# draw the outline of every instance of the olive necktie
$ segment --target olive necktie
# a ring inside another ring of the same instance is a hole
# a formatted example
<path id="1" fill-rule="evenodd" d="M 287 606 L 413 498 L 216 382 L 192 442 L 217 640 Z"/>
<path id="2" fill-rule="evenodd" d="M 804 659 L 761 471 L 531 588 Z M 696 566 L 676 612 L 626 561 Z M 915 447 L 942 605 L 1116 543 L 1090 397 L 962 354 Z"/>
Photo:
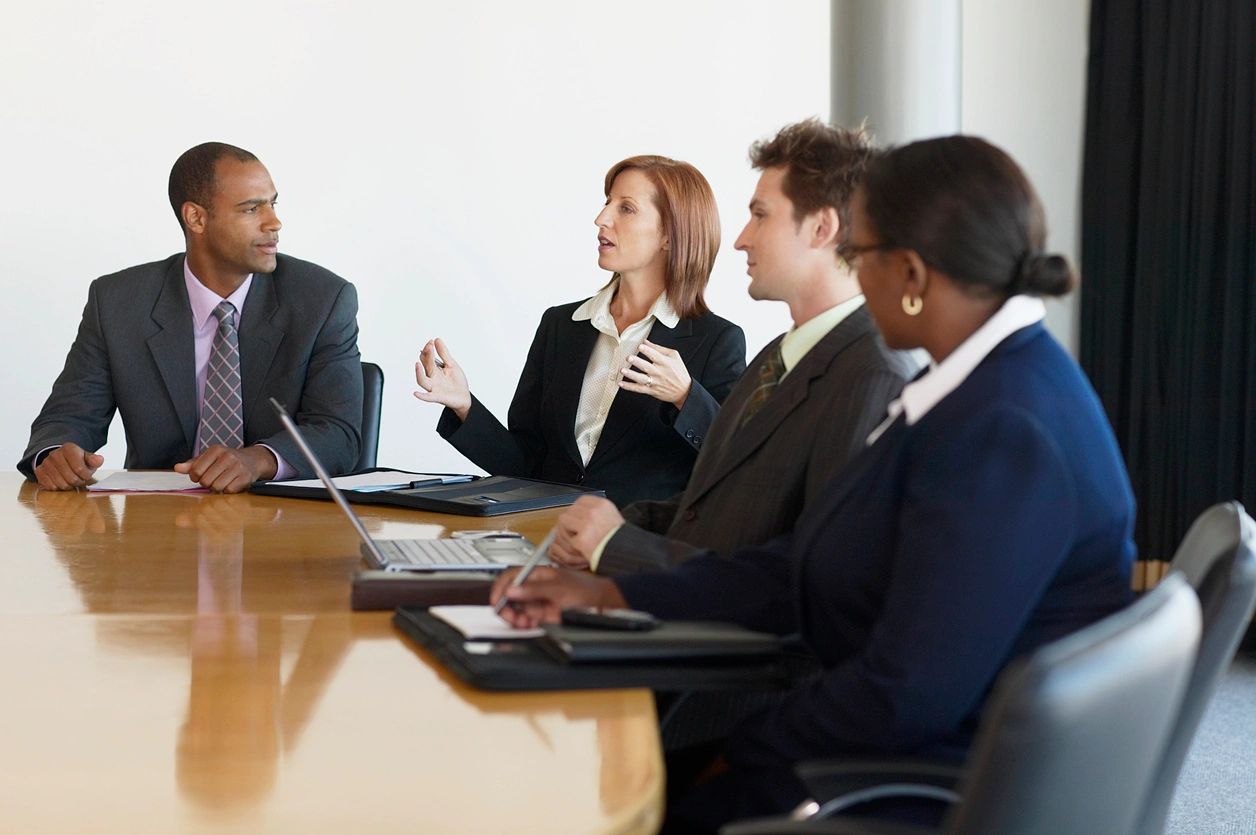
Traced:
<path id="1" fill-rule="evenodd" d="M 785 370 L 784 362 L 779 341 L 766 358 L 763 364 L 759 366 L 756 377 L 757 385 L 748 398 L 742 413 L 740 425 L 743 426 L 761 409 L 777 386 Z"/>

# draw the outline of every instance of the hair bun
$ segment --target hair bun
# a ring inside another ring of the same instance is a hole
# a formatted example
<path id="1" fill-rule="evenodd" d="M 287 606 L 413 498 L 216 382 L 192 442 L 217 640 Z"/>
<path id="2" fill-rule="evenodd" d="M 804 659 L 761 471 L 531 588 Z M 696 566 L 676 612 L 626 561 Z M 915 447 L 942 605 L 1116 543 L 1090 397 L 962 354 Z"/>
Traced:
<path id="1" fill-rule="evenodd" d="M 1072 290 L 1075 283 L 1075 276 L 1069 263 L 1062 255 L 1037 252 L 1026 254 L 1021 260 L 1012 281 L 1008 287 L 1009 295 L 1024 294 L 1040 296 L 1063 296 Z"/>

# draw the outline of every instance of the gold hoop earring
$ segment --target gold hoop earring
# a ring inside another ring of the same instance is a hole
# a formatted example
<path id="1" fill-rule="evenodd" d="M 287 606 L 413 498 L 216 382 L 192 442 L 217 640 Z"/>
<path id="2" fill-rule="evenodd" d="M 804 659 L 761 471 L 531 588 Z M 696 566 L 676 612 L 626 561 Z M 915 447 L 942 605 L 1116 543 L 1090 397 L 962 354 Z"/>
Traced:
<path id="1" fill-rule="evenodd" d="M 908 294 L 904 294 L 901 301 L 902 308 L 904 313 L 909 316 L 916 316 L 920 314 L 923 308 L 923 299 L 918 296 L 912 296 Z"/>

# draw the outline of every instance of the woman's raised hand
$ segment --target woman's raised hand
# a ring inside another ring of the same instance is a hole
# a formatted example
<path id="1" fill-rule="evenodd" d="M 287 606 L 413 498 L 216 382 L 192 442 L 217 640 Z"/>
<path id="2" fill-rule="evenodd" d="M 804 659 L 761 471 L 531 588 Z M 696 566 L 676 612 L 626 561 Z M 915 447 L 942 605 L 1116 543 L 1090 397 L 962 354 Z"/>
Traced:
<path id="1" fill-rule="evenodd" d="M 416 398 L 448 407 L 462 420 L 466 420 L 472 401 L 467 378 L 442 340 L 437 338 L 427 342 L 421 351 L 419 359 L 415 364 L 416 381 L 421 390 L 412 392 Z"/>

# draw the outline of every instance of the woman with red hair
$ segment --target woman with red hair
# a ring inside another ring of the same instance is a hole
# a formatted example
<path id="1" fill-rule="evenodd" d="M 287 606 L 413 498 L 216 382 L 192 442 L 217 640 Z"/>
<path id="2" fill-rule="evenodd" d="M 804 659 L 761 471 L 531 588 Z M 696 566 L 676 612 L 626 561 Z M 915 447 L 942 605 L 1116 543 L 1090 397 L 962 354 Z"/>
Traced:
<path id="1" fill-rule="evenodd" d="M 745 341 L 741 328 L 709 311 L 703 295 L 719 245 L 719 220 L 711 187 L 693 165 L 659 156 L 635 156 L 613 165 L 605 177 L 606 204 L 596 217 L 599 267 L 612 273 L 612 279 L 593 298 L 547 309 L 534 338 L 504 427 L 471 393 L 465 374 L 441 338 L 428 341 L 416 363 L 417 399 L 446 406 L 436 430 L 462 453 L 491 474 L 529 477 L 602 489 L 620 507 L 640 499 L 663 499 L 683 490 L 711 421 L 745 366 Z"/>

